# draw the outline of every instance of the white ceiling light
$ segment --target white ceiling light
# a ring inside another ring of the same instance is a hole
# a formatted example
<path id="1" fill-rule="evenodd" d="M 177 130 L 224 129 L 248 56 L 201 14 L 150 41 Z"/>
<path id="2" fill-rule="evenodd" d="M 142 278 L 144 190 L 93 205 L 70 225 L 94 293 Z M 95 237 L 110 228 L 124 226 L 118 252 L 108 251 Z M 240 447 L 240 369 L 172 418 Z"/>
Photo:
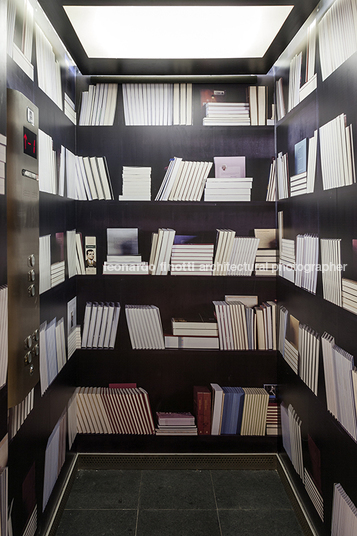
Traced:
<path id="1" fill-rule="evenodd" d="M 165 59 L 210 58 L 258 58 L 264 55 L 292 9 L 294 5 L 263 6 L 75 6 L 69 5 L 64 8 L 89 58 Z"/>

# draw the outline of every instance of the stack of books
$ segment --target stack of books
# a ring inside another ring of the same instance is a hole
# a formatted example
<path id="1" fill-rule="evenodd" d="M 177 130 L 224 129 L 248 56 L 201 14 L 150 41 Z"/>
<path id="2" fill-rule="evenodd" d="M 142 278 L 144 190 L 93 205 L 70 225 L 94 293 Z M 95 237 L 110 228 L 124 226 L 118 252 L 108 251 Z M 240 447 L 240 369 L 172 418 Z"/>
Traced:
<path id="1" fill-rule="evenodd" d="M 203 126 L 224 126 L 228 125 L 235 126 L 246 126 L 251 124 L 249 108 L 249 104 L 247 103 L 217 102 L 209 102 L 205 104 L 205 116 L 203 119 Z"/>
<path id="2" fill-rule="evenodd" d="M 320 148 L 321 165 L 323 189 L 325 190 L 354 184 L 356 180 L 354 150 L 354 146 L 352 130 L 352 124 L 347 126 L 347 121 L 345 113 L 340 115 L 319 128 Z"/>
<path id="3" fill-rule="evenodd" d="M 110 83 L 99 83 L 95 85 L 89 85 L 88 90 L 83 92 L 79 117 L 79 126 L 111 126 L 114 124 L 114 120 L 116 109 L 118 88 L 118 84 Z"/>
<path id="4" fill-rule="evenodd" d="M 214 248 L 214 244 L 176 243 L 175 244 L 177 236 L 171 250 L 171 275 L 212 275 Z"/>
<path id="5" fill-rule="evenodd" d="M 204 193 L 204 201 L 251 201 L 251 195 L 253 180 L 253 178 L 230 178 L 207 178 Z"/>
<path id="6" fill-rule="evenodd" d="M 144 261 L 139 253 L 138 238 L 138 228 L 107 228 L 107 259 L 103 265 L 103 274 L 108 275 L 149 275 L 149 267 L 148 262 Z"/>
<path id="7" fill-rule="evenodd" d="M 119 200 L 124 201 L 131 201 L 135 200 L 146 201 L 151 201 L 151 167 L 137 167 L 123 166 L 122 177 L 122 195 L 119 195 Z"/>
<path id="8" fill-rule="evenodd" d="M 117 333 L 121 304 L 112 302 L 87 302 L 85 308 L 81 343 L 82 348 L 93 349 L 114 348 Z"/>
<path id="9" fill-rule="evenodd" d="M 307 153 L 307 139 L 303 140 L 295 145 L 295 170 L 296 174 L 290 177 L 290 193 L 291 197 L 308 193 L 312 193 L 314 191 L 316 171 L 317 145 L 317 130 L 315 130 L 313 138 L 309 138 L 308 149 Z M 302 165 L 297 165 L 296 156 L 296 152 L 302 149 L 305 154 L 302 160 Z"/>
<path id="10" fill-rule="evenodd" d="M 295 278 L 295 242 L 294 240 L 282 238 L 281 240 L 281 244 L 279 260 L 279 275 L 292 282 L 294 282 Z"/>
<path id="11" fill-rule="evenodd" d="M 277 249 L 262 249 L 258 248 L 255 260 L 255 276 L 269 276 L 276 275 L 278 270 L 278 263 L 279 255 Z"/>
<path id="12" fill-rule="evenodd" d="M 189 412 L 156 412 L 157 422 L 157 426 L 155 430 L 156 435 L 166 436 L 177 435 L 198 435 L 197 427 L 195 423 L 195 417 Z"/>
<path id="13" fill-rule="evenodd" d="M 150 435 L 154 434 L 154 425 L 148 393 L 142 387 L 127 387 L 109 388 L 103 387 L 79 387 L 76 392 L 77 408 L 77 433 L 106 434 L 127 434 Z"/>
<path id="14" fill-rule="evenodd" d="M 189 320 L 182 318 L 172 318 L 171 322 L 172 326 L 172 335 L 165 335 L 165 347 L 168 348 L 204 349 L 219 349 L 218 327 L 217 322 L 213 319 L 204 320 L 203 318 L 198 318 L 193 320 Z"/>
<path id="15" fill-rule="evenodd" d="M 160 313 L 159 308 L 153 305 L 125 305 L 125 311 L 131 344 L 133 349 L 164 349 L 165 345 Z"/>
<path id="16" fill-rule="evenodd" d="M 160 228 L 157 233 L 153 233 L 152 238 L 152 242 L 149 263 L 149 270 L 151 275 L 167 275 L 170 270 L 170 264 L 171 254 L 176 232 L 174 229 Z"/>
<path id="17" fill-rule="evenodd" d="M 354 314 L 357 314 L 357 282 L 353 280 L 345 278 L 342 278 L 342 307 L 346 309 Z"/>
<path id="18" fill-rule="evenodd" d="M 276 401 L 269 400 L 268 405 L 267 411 L 266 432 L 266 436 L 276 436 L 281 435 L 281 423 L 280 408 L 280 404 Z"/>
<path id="19" fill-rule="evenodd" d="M 170 162 L 159 190 L 155 199 L 157 201 L 200 201 L 202 197 L 207 178 L 212 166 L 212 162 L 196 161 L 198 162 L 185 161 L 180 157 L 174 157 Z"/>

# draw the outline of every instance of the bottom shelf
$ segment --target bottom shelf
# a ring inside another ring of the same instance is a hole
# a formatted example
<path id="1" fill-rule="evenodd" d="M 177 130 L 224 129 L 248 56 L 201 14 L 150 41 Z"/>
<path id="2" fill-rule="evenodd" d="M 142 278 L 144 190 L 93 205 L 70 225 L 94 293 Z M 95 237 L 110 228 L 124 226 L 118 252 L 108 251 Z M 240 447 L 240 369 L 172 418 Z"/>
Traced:
<path id="1" fill-rule="evenodd" d="M 73 446 L 73 450 L 79 453 L 247 453 L 277 453 L 278 436 L 194 436 L 193 437 L 187 436 L 173 437 L 167 436 L 161 437 L 140 435 L 78 434 Z"/>

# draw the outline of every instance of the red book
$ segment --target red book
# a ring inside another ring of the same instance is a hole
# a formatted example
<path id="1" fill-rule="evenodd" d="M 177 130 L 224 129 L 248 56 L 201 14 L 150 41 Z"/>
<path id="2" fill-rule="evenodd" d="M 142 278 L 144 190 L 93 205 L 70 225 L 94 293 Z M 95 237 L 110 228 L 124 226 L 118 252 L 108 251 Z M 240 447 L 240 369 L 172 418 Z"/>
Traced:
<path id="1" fill-rule="evenodd" d="M 194 386 L 194 411 L 196 418 L 196 422 L 198 431 L 198 435 L 210 435 L 211 431 L 211 393 L 207 386 Z"/>

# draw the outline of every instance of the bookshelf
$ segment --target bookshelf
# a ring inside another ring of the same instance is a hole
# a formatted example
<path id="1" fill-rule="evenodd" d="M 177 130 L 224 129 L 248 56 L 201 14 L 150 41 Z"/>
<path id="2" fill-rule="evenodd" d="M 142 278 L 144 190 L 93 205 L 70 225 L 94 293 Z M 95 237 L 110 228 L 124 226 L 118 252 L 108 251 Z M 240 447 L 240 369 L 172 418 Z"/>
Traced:
<path id="1" fill-rule="evenodd" d="M 0 61 L 0 95 L 3 101 L 7 86 L 24 92 L 40 109 L 40 128 L 53 139 L 53 148 L 59 156 L 61 144 L 78 156 L 106 156 L 115 198 L 109 201 L 79 201 L 44 192 L 40 193 L 40 236 L 76 229 L 83 236 L 96 236 L 98 274 L 71 278 L 41 294 L 41 322 L 67 317 L 67 303 L 77 295 L 77 323 L 83 325 L 83 315 L 86 301 L 119 301 L 122 307 L 115 350 L 77 350 L 42 396 L 38 384 L 35 389 L 33 409 L 10 444 L 9 469 L 10 479 L 9 498 L 14 500 L 14 535 L 22 534 L 27 517 L 21 486 L 35 463 L 37 488 L 32 490 L 38 505 L 42 505 L 46 444 L 77 386 L 106 386 L 111 381 L 134 382 L 148 390 L 153 411 L 193 411 L 193 386 L 216 382 L 222 385 L 260 386 L 266 383 L 279 383 L 281 400 L 287 405 L 291 404 L 302 422 L 303 461 L 307 470 L 312 471 L 313 463 L 307 442 L 310 435 L 321 453 L 321 480 L 326 521 L 321 521 L 301 481 L 276 437 L 110 437 L 81 435 L 76 438 L 75 449 L 84 452 L 280 452 L 313 521 L 322 535 L 329 534 L 332 515 L 333 484 L 338 481 L 357 505 L 355 460 L 356 444 L 327 410 L 323 363 L 321 353 L 317 395 L 312 392 L 276 351 L 172 350 L 132 350 L 124 314 L 124 304 L 152 303 L 159 306 L 165 332 L 169 330 L 171 317 L 188 316 L 208 307 L 213 311 L 212 301 L 222 299 L 227 294 L 259 295 L 259 302 L 277 297 L 293 316 L 321 334 L 326 331 L 335 337 L 337 344 L 350 353 L 355 353 L 356 315 L 323 299 L 321 273 L 318 277 L 316 296 L 280 277 L 160 276 L 104 276 L 100 269 L 106 257 L 106 229 L 110 227 L 136 227 L 139 231 L 139 251 L 145 261 L 149 259 L 152 233 L 160 227 L 171 227 L 181 234 L 203 233 L 214 243 L 217 228 L 232 228 L 240 236 L 253 236 L 254 228 L 276 228 L 278 210 L 284 213 L 284 238 L 295 240 L 298 234 L 316 234 L 321 238 L 340 238 L 342 262 L 347 263 L 346 277 L 357 279 L 357 268 L 351 242 L 357 237 L 357 225 L 355 205 L 356 184 L 323 191 L 319 153 L 314 192 L 274 203 L 265 202 L 271 159 L 277 151 L 289 154 L 289 175 L 294 175 L 294 146 L 303 139 L 312 137 L 315 130 L 343 112 L 349 124 L 356 124 L 357 114 L 352 87 L 356 86 L 356 52 L 322 81 L 318 46 L 316 52 L 317 87 L 277 122 L 275 126 L 204 126 L 200 92 L 212 88 L 225 92 L 228 102 L 247 101 L 247 89 L 251 83 L 193 82 L 193 125 L 155 126 L 125 126 L 121 80 L 118 85 L 117 106 L 113 126 L 74 126 L 72 120 L 37 84 L 36 58 L 33 53 L 35 78 L 34 83 L 11 57 Z M 158 191 L 170 159 L 177 155 L 186 160 L 212 161 L 214 156 L 246 155 L 246 175 L 254 178 L 251 202 L 118 201 L 122 191 L 121 172 L 123 166 L 151 166 L 152 200 Z M 80 75 L 71 67 L 61 67 L 61 89 L 79 108 L 80 94 L 100 79 Z M 256 78 L 256 84 L 269 86 L 268 118 L 276 81 L 282 77 L 286 106 L 288 95 L 289 69 L 278 62 L 272 74 Z M 0 285 L 6 284 L 6 196 L 0 194 Z M 0 390 L 0 440 L 7 432 L 7 386 Z M 294 48 L 294 42 L 283 59 L 291 60 L 305 45 L 300 43 Z M 309 21 L 321 18 L 328 3 L 324 1 Z M 6 134 L 6 113 L 0 112 L 0 134 Z M 56 38 L 52 43 L 57 59 L 62 55 Z M 0 35 L 1 51 L 5 50 L 5 29 Z M 43 525 L 50 505 L 42 516 L 39 510 L 39 523 Z"/>
<path id="2" fill-rule="evenodd" d="M 254 228 L 276 228 L 275 204 L 265 202 L 270 163 L 274 150 L 274 135 L 272 126 L 203 126 L 202 92 L 211 88 L 226 92 L 227 101 L 246 101 L 248 84 L 219 84 L 207 85 L 194 83 L 192 88 L 193 122 L 192 126 L 125 126 L 123 116 L 122 85 L 119 84 L 116 116 L 113 127 L 81 126 L 77 128 L 77 154 L 104 155 L 107 160 L 114 193 L 114 201 L 77 201 L 76 228 L 83 236 L 97 236 L 97 276 L 77 277 L 78 311 L 78 322 L 82 323 L 86 301 L 118 301 L 122 307 L 114 353 L 109 350 L 77 350 L 77 385 L 106 386 L 110 381 L 136 382 L 148 391 L 153 413 L 161 409 L 168 411 L 193 411 L 193 386 L 217 382 L 221 385 L 247 385 L 261 386 L 265 383 L 274 383 L 276 356 L 274 351 L 246 351 L 140 350 L 132 350 L 126 325 L 124 305 L 150 303 L 159 307 L 165 333 L 171 333 L 171 318 L 199 313 L 202 309 L 214 312 L 213 299 L 223 299 L 226 294 L 257 294 L 260 302 L 275 298 L 275 278 L 254 276 L 247 277 L 193 276 L 111 276 L 101 275 L 107 244 L 106 229 L 113 227 L 138 227 L 139 252 L 144 260 L 149 260 L 152 233 L 161 227 L 175 229 L 177 234 L 204 234 L 207 243 L 215 243 L 217 228 L 233 228 L 238 236 L 254 236 Z M 151 199 L 154 199 L 163 179 L 166 167 L 173 156 L 180 156 L 185 160 L 213 161 L 213 156 L 246 156 L 246 175 L 253 177 L 252 202 L 118 201 L 118 196 L 121 192 L 121 170 L 123 166 L 151 166 Z M 78 447 L 83 450 L 97 440 L 81 436 L 77 438 Z M 98 351 L 103 364 L 100 376 L 93 371 Z M 272 84 L 270 77 L 264 77 L 258 82 L 269 86 L 271 104 Z M 167 438 L 155 438 L 158 448 L 165 448 Z M 211 442 L 219 445 L 222 437 L 212 438 Z M 80 88 L 82 92 L 85 87 L 81 79 Z M 269 438 L 266 449 L 272 448 Z"/>
<path id="3" fill-rule="evenodd" d="M 310 476 L 318 466 L 307 443 L 310 437 L 315 443 L 320 455 L 320 466 L 317 470 L 320 476 L 324 513 L 324 522 L 320 519 L 317 510 L 308 496 L 302 481 L 293 468 L 286 452 L 281 448 L 282 454 L 294 482 L 319 533 L 323 535 L 330 534 L 333 508 L 333 495 L 334 483 L 341 483 L 352 502 L 356 505 L 357 497 L 354 482 L 356 477 L 353 460 L 356 454 L 356 443 L 327 409 L 324 366 L 322 350 L 320 350 L 319 375 L 317 396 L 311 391 L 279 355 L 278 362 L 278 380 L 282 402 L 287 407 L 291 404 L 302 422 L 301 432 L 304 464 Z M 323 239 L 341 239 L 341 261 L 347 265 L 342 277 L 357 279 L 352 244 L 356 231 L 355 204 L 353 200 L 356 184 L 327 190 L 323 188 L 320 143 L 319 139 L 315 188 L 313 193 L 278 201 L 277 210 L 283 212 L 284 228 L 284 238 L 295 240 L 298 234 L 312 233 Z M 276 128 L 277 151 L 288 152 L 290 175 L 294 175 L 294 147 L 302 138 L 310 138 L 314 131 L 341 114 L 346 114 L 346 124 L 356 120 L 356 109 L 351 96 L 351 88 L 355 81 L 356 72 L 352 66 L 356 59 L 355 52 L 324 79 L 321 72 L 320 57 L 321 49 L 317 45 L 316 54 L 317 89 L 296 106 L 279 121 Z M 355 356 L 354 334 L 356 323 L 356 315 L 328 301 L 323 296 L 321 271 L 318 275 L 316 295 L 313 295 L 281 277 L 277 277 L 277 292 L 279 304 L 284 306 L 301 324 L 306 324 L 321 335 L 325 332 L 334 336 L 336 345 Z M 288 84 L 288 73 L 280 61 L 291 57 L 302 48 L 297 39 L 290 46 L 289 51 L 276 63 L 276 78 L 283 78 L 285 91 Z M 319 24 L 329 7 L 328 2 L 321 2 L 320 10 L 311 16 L 317 21 L 317 33 L 320 28 Z M 321 262 L 321 242 L 319 248 L 319 262 Z M 354 141 L 353 146 L 355 152 L 357 147 Z"/>

